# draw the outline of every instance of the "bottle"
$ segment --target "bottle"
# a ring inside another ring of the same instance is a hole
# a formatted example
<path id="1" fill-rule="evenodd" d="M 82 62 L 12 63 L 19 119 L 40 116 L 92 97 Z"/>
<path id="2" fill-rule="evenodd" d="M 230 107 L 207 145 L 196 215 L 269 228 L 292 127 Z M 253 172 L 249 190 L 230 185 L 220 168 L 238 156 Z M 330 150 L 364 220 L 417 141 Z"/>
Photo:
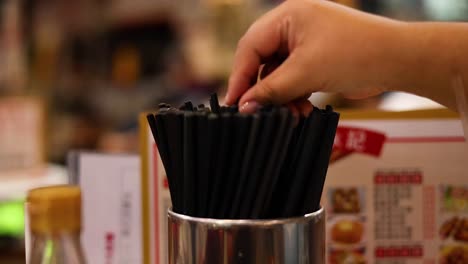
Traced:
<path id="1" fill-rule="evenodd" d="M 81 223 L 81 192 L 78 186 L 67 185 L 59 185 L 61 186 L 44 187 L 30 190 L 27 197 L 27 209 L 29 217 L 29 223 L 31 234 L 31 243 L 29 259 L 29 264 L 84 264 L 85 261 L 80 241 Z"/>

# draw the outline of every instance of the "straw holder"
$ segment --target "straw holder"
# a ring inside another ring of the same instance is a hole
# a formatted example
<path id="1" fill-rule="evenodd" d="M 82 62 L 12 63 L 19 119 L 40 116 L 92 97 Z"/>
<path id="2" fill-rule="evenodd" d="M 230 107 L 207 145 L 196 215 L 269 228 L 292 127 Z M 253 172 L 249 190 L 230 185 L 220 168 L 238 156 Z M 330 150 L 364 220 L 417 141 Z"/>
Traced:
<path id="1" fill-rule="evenodd" d="M 325 263 L 325 215 L 323 207 L 315 212 L 299 217 L 274 220 L 231 220 L 213 219 L 192 217 L 175 213 L 170 208 L 168 212 L 169 248 L 169 264 L 261 264 L 265 263 L 272 264 L 320 264 Z"/>

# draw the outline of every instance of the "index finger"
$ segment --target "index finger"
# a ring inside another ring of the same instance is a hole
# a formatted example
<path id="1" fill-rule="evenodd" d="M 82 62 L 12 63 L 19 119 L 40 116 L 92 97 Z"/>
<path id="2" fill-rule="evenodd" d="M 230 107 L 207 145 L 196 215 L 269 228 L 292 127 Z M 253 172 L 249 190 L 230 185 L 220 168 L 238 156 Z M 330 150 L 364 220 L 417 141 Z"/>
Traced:
<path id="1" fill-rule="evenodd" d="M 250 88 L 251 80 L 257 78 L 258 70 L 264 59 L 273 55 L 281 46 L 281 29 L 280 24 L 275 19 L 274 14 L 268 14 L 252 25 L 239 42 L 235 55 L 233 67 L 231 75 L 229 79 L 228 89 L 225 100 L 225 103 L 229 105 L 234 103 L 243 93 Z"/>

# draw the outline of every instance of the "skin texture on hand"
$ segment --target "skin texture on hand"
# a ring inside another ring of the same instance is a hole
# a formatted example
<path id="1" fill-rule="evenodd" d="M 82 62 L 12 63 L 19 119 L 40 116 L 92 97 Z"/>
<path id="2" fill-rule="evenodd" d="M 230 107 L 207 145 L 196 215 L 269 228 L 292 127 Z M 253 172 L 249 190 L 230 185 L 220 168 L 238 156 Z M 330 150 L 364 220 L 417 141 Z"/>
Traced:
<path id="1" fill-rule="evenodd" d="M 456 58 L 468 56 L 468 49 L 461 48 L 468 46 L 468 25 L 463 23 L 406 23 L 368 14 L 327 1 L 311 0 L 289 0 L 267 13 L 253 24 L 239 42 L 229 83 L 225 103 L 232 104 L 238 101 L 242 112 L 253 112 L 259 105 L 272 104 L 286 104 L 300 112 L 307 112 L 311 107 L 307 100 L 311 93 L 318 91 L 340 93 L 349 98 L 359 99 L 375 95 L 388 90 L 406 91 L 431 98 L 450 107 L 454 105 L 454 98 L 448 88 L 454 75 L 460 75 L 465 82 L 468 70 L 464 61 Z M 261 74 L 263 78 L 255 83 L 261 64 L 266 71 Z"/>

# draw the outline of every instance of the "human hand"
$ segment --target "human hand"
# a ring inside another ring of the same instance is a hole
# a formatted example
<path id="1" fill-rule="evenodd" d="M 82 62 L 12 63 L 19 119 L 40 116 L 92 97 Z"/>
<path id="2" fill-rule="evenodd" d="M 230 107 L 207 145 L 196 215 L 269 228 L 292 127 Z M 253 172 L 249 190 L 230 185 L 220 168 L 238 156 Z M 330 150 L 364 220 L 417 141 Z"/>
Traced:
<path id="1" fill-rule="evenodd" d="M 302 112 L 310 112 L 311 106 L 307 99 L 313 92 L 333 92 L 340 93 L 349 98 L 363 98 L 378 94 L 391 87 L 387 77 L 393 73 L 392 62 L 398 61 L 399 35 L 405 23 L 363 13 L 328 1 L 312 0 L 288 0 L 256 21 L 239 41 L 225 101 L 228 105 L 238 101 L 242 112 L 252 112 L 261 105 L 270 104 L 285 104 Z M 256 82 L 259 68 L 264 63 L 264 78 Z"/>

